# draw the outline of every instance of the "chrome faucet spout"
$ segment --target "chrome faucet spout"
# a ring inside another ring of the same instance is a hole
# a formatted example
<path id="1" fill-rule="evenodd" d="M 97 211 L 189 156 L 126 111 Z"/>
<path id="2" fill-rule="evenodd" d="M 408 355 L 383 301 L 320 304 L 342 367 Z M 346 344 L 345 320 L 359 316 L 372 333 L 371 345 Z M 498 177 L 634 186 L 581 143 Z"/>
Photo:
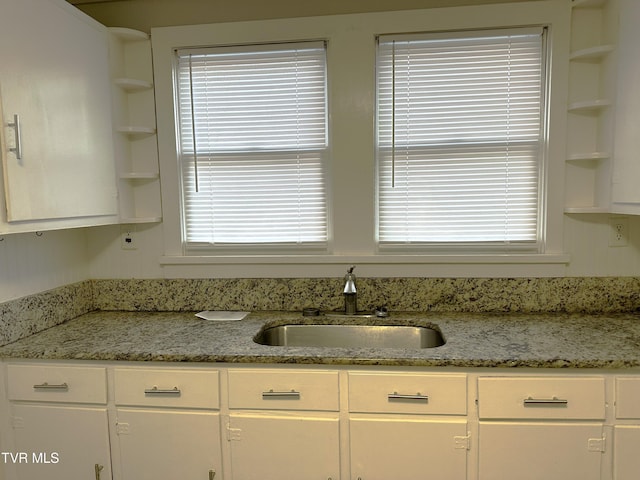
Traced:
<path id="1" fill-rule="evenodd" d="M 356 277 L 353 271 L 355 268 L 355 266 L 351 266 L 348 270 L 345 276 L 345 284 L 343 292 L 344 296 L 345 306 L 345 314 L 350 315 L 357 313 L 357 295 L 356 282 L 355 284 Z"/>

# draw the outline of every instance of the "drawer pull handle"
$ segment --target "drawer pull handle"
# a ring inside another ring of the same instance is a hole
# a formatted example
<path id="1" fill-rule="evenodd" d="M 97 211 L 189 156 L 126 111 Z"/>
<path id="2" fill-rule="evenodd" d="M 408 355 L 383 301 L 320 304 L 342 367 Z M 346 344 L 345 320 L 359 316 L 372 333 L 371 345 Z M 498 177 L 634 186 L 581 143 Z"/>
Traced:
<path id="1" fill-rule="evenodd" d="M 213 470 L 209 470 L 208 474 L 209 472 L 208 479 L 210 480 L 214 480 L 214 478 L 216 474 L 217 473 Z"/>
<path id="2" fill-rule="evenodd" d="M 46 382 L 45 382 L 41 384 L 37 384 L 33 385 L 33 389 L 36 390 L 53 390 L 68 391 L 69 387 L 67 383 L 65 382 L 61 384 L 50 384 Z"/>
<path id="3" fill-rule="evenodd" d="M 541 399 L 529 397 L 523 400 L 523 405 L 526 406 L 546 405 L 551 406 L 568 406 L 568 400 L 564 399 L 560 399 L 555 396 L 549 399 Z"/>
<path id="4" fill-rule="evenodd" d="M 95 474 L 95 478 L 96 480 L 100 480 L 101 474 L 102 469 L 103 471 L 104 466 L 97 464 L 95 464 L 94 469 Z"/>
<path id="5" fill-rule="evenodd" d="M 14 121 L 7 124 L 10 127 L 14 128 L 15 132 L 15 147 L 9 148 L 9 151 L 15 154 L 17 160 L 22 160 L 22 150 L 21 137 L 20 122 L 19 115 L 14 113 Z"/>
<path id="6" fill-rule="evenodd" d="M 414 395 L 410 394 L 399 394 L 396 392 L 388 394 L 388 401 L 416 401 L 428 403 L 429 399 L 428 395 L 421 395 L 418 391 L 418 393 Z"/>
<path id="7" fill-rule="evenodd" d="M 262 399 L 276 399 L 280 398 L 293 399 L 300 399 L 301 395 L 300 392 L 294 390 L 288 391 L 275 391 L 272 389 L 262 393 Z"/>
<path id="8" fill-rule="evenodd" d="M 160 389 L 156 386 L 153 386 L 153 387 L 149 389 L 145 389 L 144 392 L 145 395 L 174 395 L 179 396 L 181 395 L 181 391 L 177 386 L 172 389 Z"/>

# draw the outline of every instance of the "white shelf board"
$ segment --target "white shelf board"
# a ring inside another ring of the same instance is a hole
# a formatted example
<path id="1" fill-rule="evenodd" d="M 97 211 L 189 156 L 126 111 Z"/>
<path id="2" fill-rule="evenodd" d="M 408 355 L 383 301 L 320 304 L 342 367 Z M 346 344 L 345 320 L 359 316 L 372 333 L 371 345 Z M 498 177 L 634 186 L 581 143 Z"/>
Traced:
<path id="1" fill-rule="evenodd" d="M 609 209 L 605 207 L 597 206 L 577 206 L 571 207 L 567 206 L 564 210 L 565 213 L 570 214 L 595 214 L 608 213 Z"/>
<path id="2" fill-rule="evenodd" d="M 117 128 L 117 132 L 125 134 L 129 136 L 143 136 L 152 135 L 156 133 L 156 129 L 152 127 L 140 126 L 121 126 Z"/>
<path id="3" fill-rule="evenodd" d="M 592 47 L 575 51 L 571 53 L 569 59 L 573 61 L 595 62 L 600 60 L 612 52 L 616 48 L 612 45 L 600 45 L 598 46 Z"/>
<path id="4" fill-rule="evenodd" d="M 592 152 L 588 153 L 578 153 L 570 155 L 567 159 L 567 161 L 583 161 L 602 160 L 610 158 L 610 154 L 607 152 Z"/>
<path id="5" fill-rule="evenodd" d="M 574 113 L 585 113 L 596 112 L 608 107 L 612 104 L 608 99 L 598 99 L 596 100 L 589 100 L 570 103 L 568 107 L 568 111 Z"/>
<path id="6" fill-rule="evenodd" d="M 135 180 L 139 179 L 144 180 L 153 180 L 159 178 L 159 172 L 126 172 L 119 175 L 120 179 Z"/>
<path id="7" fill-rule="evenodd" d="M 131 78 L 116 78 L 113 83 L 123 90 L 129 92 L 133 92 L 140 91 L 149 90 L 153 88 L 153 84 L 149 81 Z"/>
<path id="8" fill-rule="evenodd" d="M 119 27 L 109 27 L 110 33 L 114 35 L 120 39 L 124 41 L 137 41 L 148 40 L 149 36 L 147 33 L 137 30 L 129 28 Z"/>

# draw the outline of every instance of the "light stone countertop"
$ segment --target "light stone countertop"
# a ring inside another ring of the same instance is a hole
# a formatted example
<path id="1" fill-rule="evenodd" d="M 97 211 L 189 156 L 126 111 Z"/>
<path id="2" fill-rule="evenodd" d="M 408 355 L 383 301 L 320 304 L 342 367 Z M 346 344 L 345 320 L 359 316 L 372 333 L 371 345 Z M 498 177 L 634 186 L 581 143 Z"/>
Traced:
<path id="1" fill-rule="evenodd" d="M 121 312 L 98 311 L 92 312 L 0 348 L 0 357 L 14 359 L 198 362 L 416 366 L 445 367 L 618 368 L 640 367 L 640 314 L 585 315 L 581 314 L 530 314 L 392 313 L 388 319 L 365 320 L 321 317 L 304 317 L 298 312 L 254 312 L 241 321 L 216 322 L 199 319 L 191 312 Z M 422 349 L 368 348 L 275 347 L 256 344 L 253 339 L 263 326 L 290 323 L 353 323 L 359 321 L 383 324 L 434 325 L 441 330 L 446 340 L 445 346 Z"/>

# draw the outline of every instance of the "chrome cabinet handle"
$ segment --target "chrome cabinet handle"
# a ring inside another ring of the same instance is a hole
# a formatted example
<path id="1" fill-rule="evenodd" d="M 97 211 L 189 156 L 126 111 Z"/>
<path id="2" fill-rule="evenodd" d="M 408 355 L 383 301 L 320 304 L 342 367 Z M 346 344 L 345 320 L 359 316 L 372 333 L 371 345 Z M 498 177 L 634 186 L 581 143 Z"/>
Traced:
<path id="1" fill-rule="evenodd" d="M 21 160 L 22 158 L 22 152 L 21 137 L 19 115 L 14 113 L 14 120 L 12 123 L 8 123 L 8 126 L 14 128 L 15 132 L 15 147 L 8 148 L 10 152 L 15 153 L 16 159 Z"/>
<path id="2" fill-rule="evenodd" d="M 46 382 L 45 382 L 41 384 L 37 384 L 33 385 L 33 389 L 36 390 L 55 390 L 68 391 L 69 389 L 69 385 L 65 382 L 61 384 L 50 384 Z"/>
<path id="3" fill-rule="evenodd" d="M 94 468 L 95 474 L 95 478 L 96 480 L 100 480 L 100 476 L 101 476 L 100 472 L 102 471 L 104 467 L 102 465 L 96 464 L 95 464 Z"/>
<path id="4" fill-rule="evenodd" d="M 418 393 L 414 395 L 410 394 L 399 394 L 395 392 L 388 394 L 388 401 L 403 401 L 401 400 L 409 401 L 418 401 L 428 403 L 429 399 L 428 395 L 421 395 L 418 391 Z"/>
<path id="5" fill-rule="evenodd" d="M 560 399 L 554 396 L 555 397 L 545 399 L 529 397 L 523 400 L 523 405 L 526 406 L 544 405 L 553 406 L 568 406 L 568 400 L 564 399 Z"/>
<path id="6" fill-rule="evenodd" d="M 275 391 L 272 389 L 268 391 L 262 392 L 262 398 L 265 399 L 290 398 L 288 399 L 300 399 L 301 393 L 292 389 L 291 391 Z"/>
<path id="7" fill-rule="evenodd" d="M 181 390 L 176 386 L 172 389 L 160 389 L 156 386 L 153 386 L 153 387 L 149 389 L 145 389 L 144 392 L 145 395 L 173 395 L 180 396 L 181 394 Z"/>

